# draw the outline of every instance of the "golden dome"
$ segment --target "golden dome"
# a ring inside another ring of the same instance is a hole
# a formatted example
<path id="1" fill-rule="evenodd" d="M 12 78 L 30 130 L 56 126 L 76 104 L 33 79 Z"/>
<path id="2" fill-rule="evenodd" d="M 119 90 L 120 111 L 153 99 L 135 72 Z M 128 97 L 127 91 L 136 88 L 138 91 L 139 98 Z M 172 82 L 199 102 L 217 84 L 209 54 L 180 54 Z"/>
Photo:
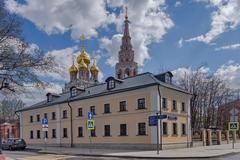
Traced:
<path id="1" fill-rule="evenodd" d="M 88 70 L 87 64 L 84 62 L 84 59 L 81 59 L 78 66 L 79 70 Z"/>
<path id="2" fill-rule="evenodd" d="M 69 73 L 77 73 L 78 71 L 77 67 L 73 64 L 69 69 Z"/>
<path id="3" fill-rule="evenodd" d="M 90 69 L 91 73 L 94 74 L 99 72 L 99 69 L 94 60 L 93 64 Z"/>
<path id="4" fill-rule="evenodd" d="M 77 61 L 79 65 L 80 64 L 82 59 L 83 59 L 85 64 L 87 65 L 90 64 L 90 58 L 87 52 L 83 49 L 82 48 L 81 54 L 77 57 Z"/>

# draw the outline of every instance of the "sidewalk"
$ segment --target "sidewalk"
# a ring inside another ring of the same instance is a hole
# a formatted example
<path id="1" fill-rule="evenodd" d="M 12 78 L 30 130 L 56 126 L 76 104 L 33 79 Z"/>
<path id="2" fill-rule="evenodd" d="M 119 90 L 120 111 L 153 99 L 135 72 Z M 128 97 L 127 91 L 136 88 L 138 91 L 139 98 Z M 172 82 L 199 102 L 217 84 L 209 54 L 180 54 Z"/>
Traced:
<path id="1" fill-rule="evenodd" d="M 42 153 L 63 154 L 67 155 L 84 156 L 92 156 L 107 157 L 111 157 L 132 158 L 150 158 L 154 159 L 165 158 L 169 159 L 184 158 L 211 158 L 240 152 L 240 143 L 236 143 L 238 144 L 235 144 L 235 149 L 232 149 L 232 144 L 217 145 L 211 146 L 202 147 L 188 148 L 178 149 L 166 150 L 160 151 L 159 155 L 157 155 L 156 151 L 134 151 L 132 152 L 121 150 L 97 149 L 88 149 L 76 148 L 54 147 L 46 147 L 45 149 L 42 147 L 30 147 L 33 149 L 42 149 L 38 151 L 38 153 Z"/>

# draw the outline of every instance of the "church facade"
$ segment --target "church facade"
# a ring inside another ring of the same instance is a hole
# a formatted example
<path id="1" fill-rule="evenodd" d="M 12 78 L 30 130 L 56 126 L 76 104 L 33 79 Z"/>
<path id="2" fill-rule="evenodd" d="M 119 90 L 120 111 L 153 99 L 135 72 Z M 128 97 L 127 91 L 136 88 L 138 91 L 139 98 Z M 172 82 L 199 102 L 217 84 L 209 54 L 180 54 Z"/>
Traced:
<path id="1" fill-rule="evenodd" d="M 27 144 L 36 145 L 63 146 L 95 147 L 104 148 L 110 147 L 111 148 L 125 148 L 152 149 L 156 147 L 157 141 L 157 127 L 160 129 L 160 143 L 165 147 L 174 147 L 179 146 L 186 147 L 190 145 L 191 141 L 190 106 L 190 100 L 192 95 L 188 92 L 176 86 L 172 82 L 173 76 L 170 71 L 156 75 L 149 72 L 138 74 L 138 66 L 134 59 L 134 52 L 130 36 L 128 15 L 126 13 L 124 24 L 124 30 L 119 53 L 119 61 L 116 65 L 115 69 L 116 71 L 115 76 L 109 77 L 102 83 L 98 82 L 98 75 L 99 69 L 95 61 L 90 66 L 90 58 L 83 47 L 81 53 L 77 58 L 77 65 L 73 64 L 69 67 L 70 82 L 65 85 L 61 94 L 48 93 L 45 100 L 31 106 L 18 111 L 20 115 L 20 136 L 26 140 Z M 149 117 L 158 114 L 167 115 L 165 119 L 161 120 L 158 126 L 149 126 Z M 89 131 L 86 125 L 88 118 L 88 112 L 93 112 L 94 129 Z M 48 131 L 43 133 L 41 121 L 42 118 L 48 118 Z"/>

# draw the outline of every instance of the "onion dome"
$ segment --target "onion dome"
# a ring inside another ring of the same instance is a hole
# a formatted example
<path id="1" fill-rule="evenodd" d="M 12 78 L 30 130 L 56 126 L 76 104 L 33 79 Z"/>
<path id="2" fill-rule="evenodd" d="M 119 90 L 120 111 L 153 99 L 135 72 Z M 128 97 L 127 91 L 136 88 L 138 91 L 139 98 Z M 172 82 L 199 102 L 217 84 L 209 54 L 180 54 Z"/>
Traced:
<path id="1" fill-rule="evenodd" d="M 69 73 L 72 74 L 70 73 L 77 74 L 78 70 L 76 66 L 73 64 L 69 69 Z"/>
<path id="2" fill-rule="evenodd" d="M 84 62 L 84 59 L 81 59 L 78 66 L 79 70 L 88 70 L 87 64 Z"/>
<path id="3" fill-rule="evenodd" d="M 95 62 L 96 61 L 94 61 L 92 66 L 91 66 L 90 70 L 92 74 L 97 74 L 99 71 L 99 69 Z"/>
<path id="4" fill-rule="evenodd" d="M 77 57 L 77 61 L 79 65 L 81 62 L 82 59 L 86 65 L 89 65 L 90 63 L 90 58 L 87 52 L 83 49 L 82 48 L 81 54 Z"/>

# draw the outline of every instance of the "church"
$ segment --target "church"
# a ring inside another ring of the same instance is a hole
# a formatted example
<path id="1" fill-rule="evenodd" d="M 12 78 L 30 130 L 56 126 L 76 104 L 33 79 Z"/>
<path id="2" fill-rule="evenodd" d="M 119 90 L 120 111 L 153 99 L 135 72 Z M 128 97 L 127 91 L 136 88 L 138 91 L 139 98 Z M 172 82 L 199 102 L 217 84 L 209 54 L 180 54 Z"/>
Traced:
<path id="1" fill-rule="evenodd" d="M 69 67 L 69 74 L 70 80 L 63 88 L 63 92 L 59 94 L 51 93 L 46 93 L 46 99 L 29 107 L 19 110 L 20 120 L 20 136 L 30 145 L 66 146 L 75 147 L 115 148 L 120 149 L 152 149 L 156 148 L 157 140 L 157 127 L 160 131 L 159 134 L 161 147 L 166 148 L 187 147 L 192 143 L 190 117 L 190 100 L 192 96 L 189 92 L 179 87 L 172 83 L 173 74 L 170 72 L 161 73 L 157 75 L 149 72 L 138 74 L 138 65 L 134 59 L 134 46 L 132 46 L 129 25 L 130 25 L 127 13 L 125 15 L 122 42 L 118 55 L 118 62 L 115 67 L 115 75 L 107 78 L 104 82 L 98 82 L 99 67 L 94 59 L 92 61 L 86 50 L 82 46 L 80 55 L 76 59 L 77 63 Z M 164 119 L 160 120 L 158 126 L 149 124 L 149 117 L 158 114 L 166 115 Z M 48 123 L 47 130 L 43 128 L 41 121 L 43 118 L 48 119 Z M 93 120 L 91 124 L 91 129 L 87 124 L 89 117 L 89 112 L 93 113 L 90 119 Z"/>

